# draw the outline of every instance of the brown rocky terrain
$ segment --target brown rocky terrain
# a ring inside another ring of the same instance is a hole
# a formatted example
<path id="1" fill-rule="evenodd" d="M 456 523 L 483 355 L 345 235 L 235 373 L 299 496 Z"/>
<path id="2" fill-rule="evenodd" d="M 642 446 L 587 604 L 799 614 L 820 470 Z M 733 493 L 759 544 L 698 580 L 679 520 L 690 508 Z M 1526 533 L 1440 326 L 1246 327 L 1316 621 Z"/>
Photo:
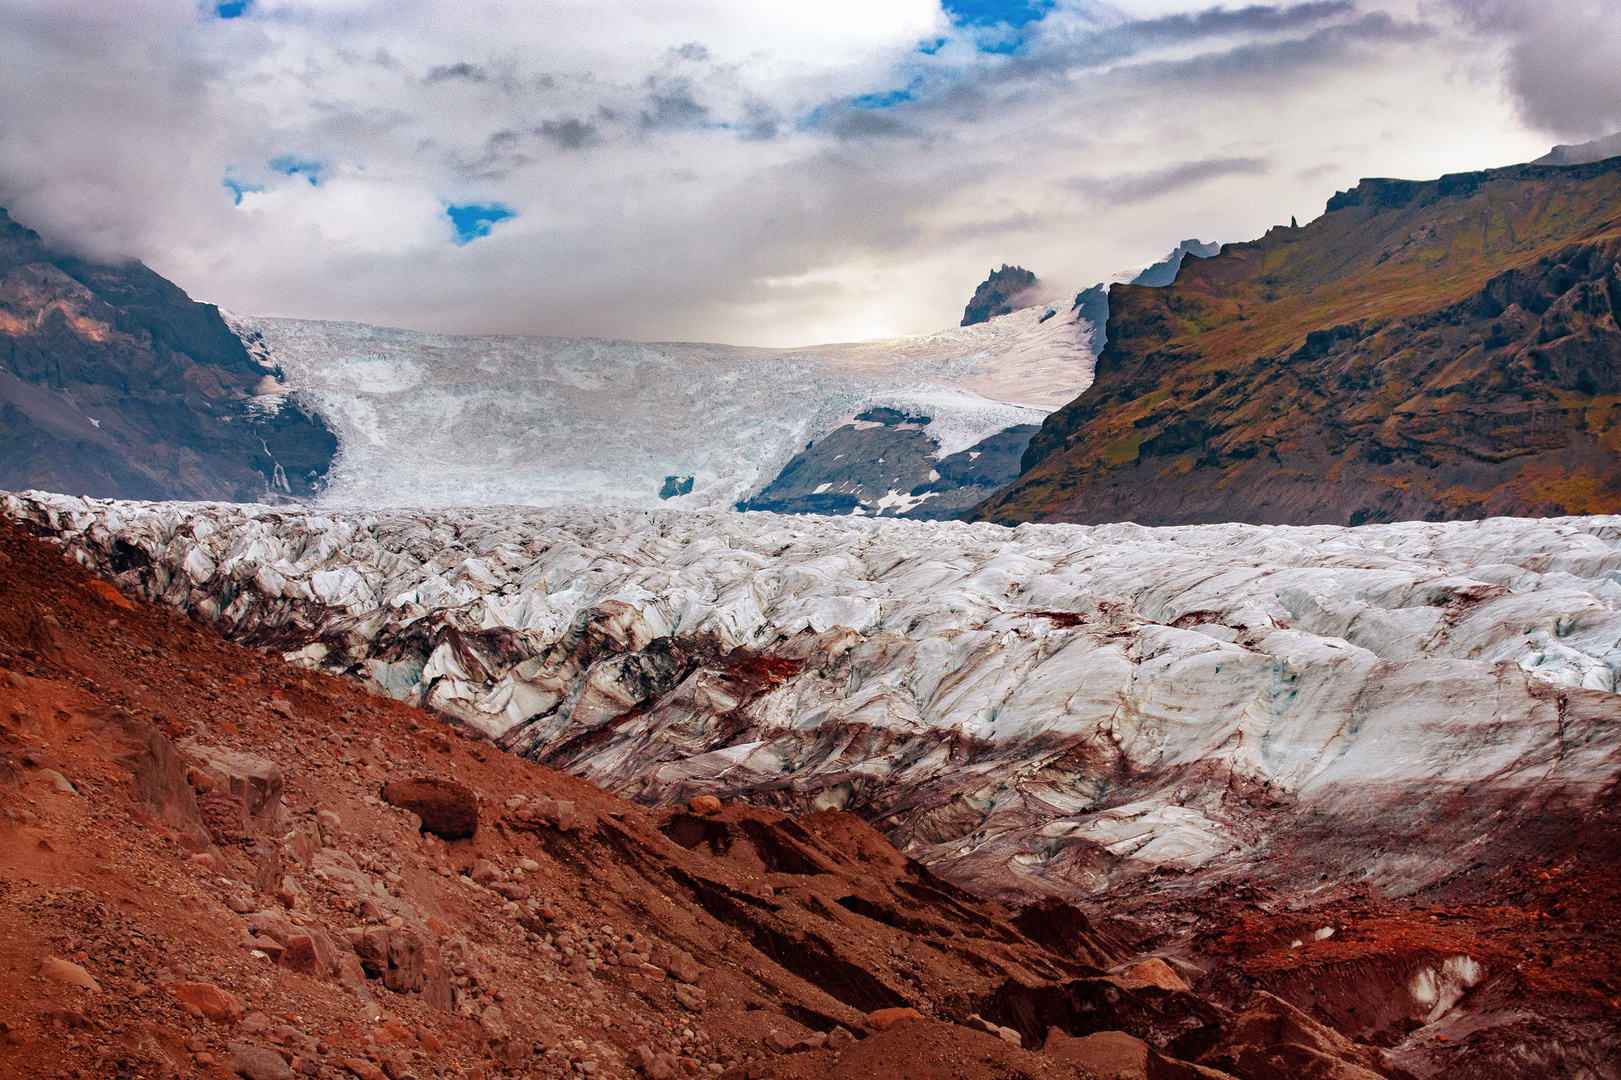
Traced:
<path id="1" fill-rule="evenodd" d="M 1161 288 L 1116 284 L 1109 292 L 1108 339 L 1092 386 L 1046 421 L 1025 452 L 1020 479 L 970 515 L 993 521 L 1330 524 L 1615 512 L 1621 504 L 1621 265 L 1621 157 L 1574 166 L 1527 165 L 1419 182 L 1371 179 L 1329 201 L 1325 215 L 1301 227 L 1277 227 L 1255 242 L 1225 245 L 1217 256 L 1185 260 L 1174 282 Z"/>
<path id="2" fill-rule="evenodd" d="M 826 811 L 799 816 L 710 797 L 652 810 L 466 737 L 428 714 L 226 641 L 170 611 L 130 600 L 10 523 L 0 528 L 0 961 L 17 990 L 0 1003 L 0 1077 L 630 1077 L 778 1077 L 1323 1078 L 1616 1075 L 1618 1034 L 1616 826 L 1605 818 L 1478 895 L 1395 900 L 1348 883 L 1305 903 L 1244 881 L 1181 896 L 1168 878 L 1078 908 L 1055 898 L 1022 908 L 986 901 L 927 872 L 854 815 Z M 1428 1011 L 1460 1020 L 1417 1047 L 1400 1042 Z"/>

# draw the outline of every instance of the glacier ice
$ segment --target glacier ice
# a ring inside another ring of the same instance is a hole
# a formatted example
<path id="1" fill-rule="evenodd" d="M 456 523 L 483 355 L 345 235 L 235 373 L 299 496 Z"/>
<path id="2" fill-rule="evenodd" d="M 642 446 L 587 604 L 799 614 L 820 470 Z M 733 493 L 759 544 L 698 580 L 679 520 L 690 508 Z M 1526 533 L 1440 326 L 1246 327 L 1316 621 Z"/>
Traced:
<path id="1" fill-rule="evenodd" d="M 1621 518 L 1510 519 L 1340 527 L 996 525 L 670 510 L 497 507 L 420 510 L 112 502 L 32 492 L 0 499 L 7 514 L 57 538 L 72 555 L 121 584 L 253 644 L 276 644 L 296 663 L 362 678 L 375 691 L 427 705 L 507 747 L 651 804 L 711 792 L 797 808 L 844 807 L 875 820 L 920 860 L 991 893 L 1085 892 L 1140 874 L 1219 875 L 1238 865 L 1254 872 L 1285 846 L 1339 884 L 1347 873 L 1394 894 L 1430 886 L 1458 871 L 1460 844 L 1478 858 L 1507 858 L 1546 829 L 1569 827 L 1621 772 Z"/>
<path id="2" fill-rule="evenodd" d="M 321 505 L 535 505 L 658 506 L 666 477 L 693 477 L 692 490 L 669 499 L 669 505 L 692 509 L 731 506 L 766 485 L 804 444 L 871 406 L 889 406 L 933 417 L 928 430 L 942 457 L 968 448 L 996 431 L 1040 421 L 1092 383 L 1094 327 L 1059 303 L 1022 310 L 975 326 L 914 337 L 781 350 L 702 344 L 501 337 L 449 337 L 355 324 L 225 315 L 261 362 L 279 368 L 285 381 L 277 387 L 320 413 L 340 438 Z"/>

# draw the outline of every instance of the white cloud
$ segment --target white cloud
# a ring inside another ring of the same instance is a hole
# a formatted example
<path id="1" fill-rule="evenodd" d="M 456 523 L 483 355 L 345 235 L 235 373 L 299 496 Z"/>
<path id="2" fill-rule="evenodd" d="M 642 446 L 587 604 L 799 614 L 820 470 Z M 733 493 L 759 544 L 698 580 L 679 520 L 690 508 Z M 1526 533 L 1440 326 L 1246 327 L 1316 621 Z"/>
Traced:
<path id="1" fill-rule="evenodd" d="M 1308 220 L 1331 193 L 1365 175 L 1424 176 L 1526 160 L 1546 150 L 1552 134 L 1581 134 L 1608 121 L 1603 103 L 1574 115 L 1617 34 L 1588 20 L 1584 47 L 1525 4 L 1328 2 L 1221 9 L 1171 0 L 1063 1 L 1007 55 L 979 31 L 958 28 L 929 0 L 779 5 L 713 0 L 450 3 L 446 0 L 258 0 L 243 18 L 220 20 L 189 0 L 139 0 L 113 5 L 1 0 L 0 204 L 53 239 L 100 255 L 135 254 L 199 296 L 245 312 L 353 319 L 441 331 L 581 334 L 782 344 L 934 329 L 954 322 L 986 267 L 1018 261 L 1052 284 L 1079 288 L 1154 260 L 1182 238 L 1245 239 L 1294 214 Z M 499 202 L 517 215 L 459 247 L 445 206 Z M 1548 58 L 1555 38 L 1580 54 L 1563 64 Z"/>

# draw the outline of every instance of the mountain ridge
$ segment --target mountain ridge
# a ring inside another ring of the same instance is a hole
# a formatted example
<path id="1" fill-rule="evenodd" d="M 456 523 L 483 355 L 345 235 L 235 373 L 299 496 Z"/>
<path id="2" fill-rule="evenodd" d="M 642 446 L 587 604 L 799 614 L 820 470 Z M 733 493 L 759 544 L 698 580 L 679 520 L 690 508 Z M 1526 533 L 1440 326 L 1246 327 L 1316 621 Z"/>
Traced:
<path id="1" fill-rule="evenodd" d="M 1621 351 L 1617 259 L 1621 252 L 1621 158 L 1574 166 L 1523 165 L 1421 181 L 1372 179 L 1330 199 L 1324 215 L 1302 227 L 1278 226 L 1256 241 L 1225 245 L 1215 257 L 1186 260 L 1172 284 L 1159 288 L 1116 284 L 1110 288 L 1107 339 L 1092 387 L 1048 418 L 1026 451 L 1019 480 L 967 516 L 992 521 L 1331 523 L 1610 511 L 1621 507 L 1621 429 L 1610 418 Z"/>
<path id="2" fill-rule="evenodd" d="M 277 501 L 309 498 L 319 491 L 337 445 L 332 432 L 277 385 L 277 368 L 256 363 L 213 305 L 197 303 L 171 282 L 137 261 L 117 266 L 50 251 L 38 236 L 0 209 L 0 488 L 40 487 L 91 495 L 157 499 L 212 498 Z"/>

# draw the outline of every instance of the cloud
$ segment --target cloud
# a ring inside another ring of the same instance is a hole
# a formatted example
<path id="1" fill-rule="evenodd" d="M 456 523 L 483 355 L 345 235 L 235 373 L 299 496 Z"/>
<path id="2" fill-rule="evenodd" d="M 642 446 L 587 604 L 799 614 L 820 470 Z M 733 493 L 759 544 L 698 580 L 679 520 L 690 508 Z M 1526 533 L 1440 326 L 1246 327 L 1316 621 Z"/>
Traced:
<path id="1" fill-rule="evenodd" d="M 1563 0 L 1559 4 L 1504 0 L 1452 0 L 1461 18 L 1475 30 L 1494 36 L 1504 45 L 1503 66 L 1506 83 L 1527 122 L 1559 138 L 1594 138 L 1621 129 L 1621 11 L 1610 0 Z"/>
<path id="2" fill-rule="evenodd" d="M 1269 169 L 1269 163 L 1266 159 L 1247 157 L 1210 158 L 1182 163 L 1154 170 L 1103 177 L 1077 177 L 1070 181 L 1071 186 L 1096 201 L 1112 205 L 1123 205 L 1155 199 L 1222 177 L 1237 175 L 1261 175 Z"/>
<path id="3" fill-rule="evenodd" d="M 819 6 L 709 0 L 657 6 L 625 0 L 553 0 L 542 19 L 528 1 L 255 0 L 230 16 L 200 0 L 134 0 L 100 6 L 0 0 L 0 204 L 56 242 L 99 257 L 138 256 L 198 296 L 245 312 L 351 319 L 446 332 L 535 333 L 790 344 L 951 326 L 987 264 L 1021 263 L 1057 286 L 1079 288 L 1150 263 L 1183 236 L 1241 241 L 1294 214 L 1304 222 L 1359 175 L 1430 175 L 1526 160 L 1547 150 L 1549 130 L 1583 138 L 1608 115 L 1602 73 L 1582 59 L 1547 60 L 1567 34 L 1525 5 L 1431 6 L 1412 0 L 1353 0 L 1237 6 L 1176 0 L 965 1 L 827 0 Z M 1598 57 L 1612 37 L 1586 21 Z"/>

